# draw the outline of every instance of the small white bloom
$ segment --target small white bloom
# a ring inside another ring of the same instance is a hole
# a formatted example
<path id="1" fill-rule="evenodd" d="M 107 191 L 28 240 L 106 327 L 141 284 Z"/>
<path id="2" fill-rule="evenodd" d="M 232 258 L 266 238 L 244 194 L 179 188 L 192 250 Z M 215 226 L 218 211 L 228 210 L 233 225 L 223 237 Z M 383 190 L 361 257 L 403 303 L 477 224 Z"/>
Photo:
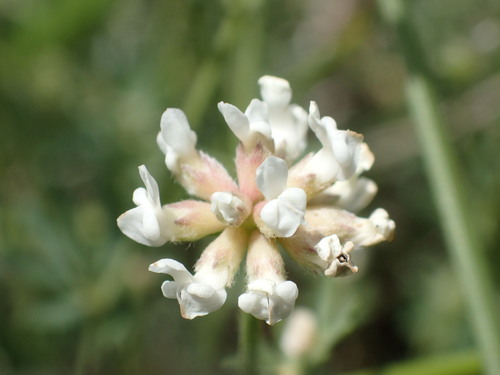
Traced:
<path id="1" fill-rule="evenodd" d="M 338 207 L 355 213 L 360 211 L 368 205 L 376 195 L 378 188 L 375 182 L 370 179 L 359 176 L 365 171 L 369 170 L 373 164 L 374 160 L 374 156 L 365 142 L 360 145 L 360 159 L 355 174 L 348 179 L 343 181 L 337 181 L 331 186 L 309 201 L 309 204 L 313 205 L 332 204 Z"/>
<path id="2" fill-rule="evenodd" d="M 268 324 L 272 325 L 280 321 L 288 316 L 294 308 L 295 301 L 298 295 L 298 289 L 295 283 L 291 281 L 284 281 L 278 282 L 266 279 L 259 279 L 252 282 L 248 285 L 248 291 L 240 296 L 238 300 L 238 306 L 244 311 L 251 314 L 258 319 L 265 320 Z"/>
<path id="3" fill-rule="evenodd" d="M 359 212 L 369 204 L 375 196 L 378 190 L 376 183 L 370 179 L 362 177 L 352 177 L 345 181 L 337 181 L 329 188 L 323 191 L 321 194 L 310 201 L 311 204 L 320 204 L 324 203 L 333 204 L 337 207 L 347 210 L 354 213 Z"/>
<path id="4" fill-rule="evenodd" d="M 256 175 L 256 182 L 259 189 L 267 200 L 271 200 L 276 198 L 286 189 L 287 185 L 288 169 L 287 164 L 284 160 L 274 156 L 270 156 L 257 168 Z"/>
<path id="5" fill-rule="evenodd" d="M 141 165 L 138 170 L 146 188 L 139 188 L 134 191 L 133 196 L 133 201 L 137 207 L 127 211 L 117 219 L 117 223 L 121 231 L 130 238 L 142 244 L 150 246 L 162 246 L 170 237 L 168 232 L 170 227 L 168 224 L 171 215 L 167 208 L 163 209 L 160 203 L 159 189 L 156 181 L 149 173 L 145 166 Z"/>
<path id="6" fill-rule="evenodd" d="M 268 112 L 266 104 L 257 99 L 253 99 L 243 114 L 237 107 L 236 107 L 228 103 L 220 102 L 218 103 L 218 107 L 226 122 L 235 135 L 242 143 L 247 150 L 254 148 L 257 142 L 260 141 L 268 142 L 271 138 L 271 130 L 268 121 Z"/>
<path id="7" fill-rule="evenodd" d="M 220 308 L 226 300 L 227 294 L 224 288 L 227 279 L 227 275 L 220 275 L 215 273 L 197 272 L 194 276 L 180 263 L 172 259 L 162 259 L 149 266 L 149 271 L 157 273 L 164 273 L 172 276 L 174 280 L 164 282 L 161 287 L 163 294 L 166 298 L 177 299 L 179 303 L 182 316 L 187 319 L 192 319 L 199 316 L 203 316 Z"/>
<path id="8" fill-rule="evenodd" d="M 168 108 L 163 114 L 161 118 L 161 130 L 157 137 L 157 142 L 160 148 L 165 155 L 165 162 L 168 169 L 176 174 L 180 173 L 180 161 L 199 157 L 195 147 L 197 139 L 196 135 L 191 129 L 185 114 L 182 110 L 174 108 Z"/>
<path id="9" fill-rule="evenodd" d="M 341 276 L 347 273 L 353 273 L 358 272 L 358 267 L 352 265 L 350 259 L 350 253 L 354 247 L 354 244 L 350 241 L 348 241 L 342 246 L 337 235 L 334 234 L 323 238 L 315 247 L 318 255 L 326 264 L 324 274 L 328 276 Z"/>
<path id="10" fill-rule="evenodd" d="M 250 238 L 246 260 L 246 264 L 248 280 L 247 291 L 239 297 L 238 302 L 239 307 L 244 311 L 251 314 L 257 318 L 264 320 L 271 325 L 276 323 L 283 319 L 290 314 L 294 307 L 295 301 L 298 295 L 298 289 L 295 283 L 285 280 L 285 276 L 284 263 L 278 248 L 276 242 L 270 240 L 260 232 L 254 231 Z"/>
<path id="11" fill-rule="evenodd" d="M 239 197 L 232 193 L 226 192 L 217 192 L 211 195 L 211 210 L 220 221 L 228 225 L 238 225 L 245 219 L 248 214 L 248 211 L 243 201 Z"/>
<path id="12" fill-rule="evenodd" d="M 272 134 L 272 138 L 275 144 L 276 154 L 284 158 L 289 161 L 296 159 L 306 148 L 307 122 L 307 112 L 300 106 L 290 104 L 292 93 L 290 86 L 287 80 L 281 78 L 270 76 L 263 76 L 258 80 L 261 90 L 261 96 L 268 107 L 269 115 L 269 123 L 271 127 Z"/>
<path id="13" fill-rule="evenodd" d="M 309 309 L 299 307 L 294 310 L 286 322 L 280 339 L 280 347 L 284 354 L 289 358 L 294 359 L 303 357 L 308 354 L 313 352 L 318 338 L 318 320 L 313 312 Z"/>
<path id="14" fill-rule="evenodd" d="M 305 192 L 299 188 L 286 188 L 288 173 L 287 163 L 283 160 L 274 156 L 270 156 L 257 168 L 256 181 L 258 187 L 268 201 L 262 209 L 260 214 L 260 218 L 271 230 L 276 237 L 289 237 L 293 235 L 299 226 L 304 222 L 304 218 L 307 202 L 307 197 Z"/>
<path id="15" fill-rule="evenodd" d="M 327 184 L 336 180 L 345 180 L 352 176 L 356 171 L 361 160 L 361 152 L 362 136 L 356 133 L 349 131 L 338 130 L 335 120 L 327 116 L 320 118 L 319 110 L 315 102 L 311 102 L 310 106 L 309 121 L 309 125 L 316 135 L 322 144 L 322 148 L 308 163 L 308 169 L 315 174 L 319 184 Z"/>

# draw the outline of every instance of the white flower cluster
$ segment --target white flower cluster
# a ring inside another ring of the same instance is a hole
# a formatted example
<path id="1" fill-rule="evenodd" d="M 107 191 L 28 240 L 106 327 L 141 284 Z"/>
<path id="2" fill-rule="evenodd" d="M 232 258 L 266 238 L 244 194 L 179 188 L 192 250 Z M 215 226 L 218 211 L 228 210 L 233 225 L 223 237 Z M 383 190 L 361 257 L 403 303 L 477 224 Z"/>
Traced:
<path id="1" fill-rule="evenodd" d="M 165 297 L 179 300 L 182 317 L 189 319 L 208 314 L 220 308 L 226 300 L 226 287 L 230 286 L 242 260 L 246 257 L 247 289 L 238 299 L 238 305 L 244 311 L 273 325 L 292 313 L 299 290 L 294 282 L 287 280 L 280 248 L 296 261 L 310 270 L 330 276 L 338 276 L 357 272 L 358 268 L 352 264 L 350 254 L 353 250 L 391 239 L 396 226 L 384 209 L 378 209 L 368 218 L 357 217 L 354 213 L 364 208 L 376 194 L 377 188 L 374 182 L 360 175 L 373 165 L 374 157 L 360 134 L 347 130 L 339 130 L 332 117 L 321 117 L 316 103 L 311 102 L 309 112 L 291 102 L 291 90 L 287 80 L 265 75 L 259 81 L 262 99 L 253 99 L 244 113 L 231 104 L 220 102 L 218 108 L 229 127 L 240 141 L 236 151 L 237 183 L 219 162 L 196 148 L 197 136 L 191 129 L 184 113 L 179 109 L 168 108 L 163 114 L 157 142 L 165 157 L 165 165 L 188 193 L 196 198 L 161 206 L 158 184 L 143 165 L 138 168 L 145 188 L 138 188 L 132 196 L 136 207 L 122 214 L 116 222 L 123 233 L 140 244 L 159 247 L 169 241 L 193 241 L 213 233 L 221 233 L 203 252 L 192 274 L 180 263 L 172 259 L 161 259 L 150 266 L 149 271 L 171 275 L 174 281 L 165 281 L 161 288 Z M 322 147 L 316 152 L 302 156 L 306 148 L 308 127 L 314 132 Z"/>

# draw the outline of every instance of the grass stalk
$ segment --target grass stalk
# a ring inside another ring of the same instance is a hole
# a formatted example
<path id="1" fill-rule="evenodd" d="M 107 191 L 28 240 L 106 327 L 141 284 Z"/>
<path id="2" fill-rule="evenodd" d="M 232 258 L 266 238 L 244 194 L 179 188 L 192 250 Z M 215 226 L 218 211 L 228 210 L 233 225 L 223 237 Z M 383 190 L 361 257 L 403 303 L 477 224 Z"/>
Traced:
<path id="1" fill-rule="evenodd" d="M 446 133 L 436 102 L 426 66 L 416 33 L 412 26 L 405 3 L 400 0 L 380 0 L 379 4 L 383 14 L 399 36 L 402 51 L 409 70 L 406 86 L 408 106 L 415 125 L 426 170 L 440 219 L 445 240 L 468 307 L 471 322 L 476 340 L 480 347 L 485 373 L 493 375 L 500 374 L 500 328 L 498 322 L 499 311 L 495 303 L 495 294 L 490 270 L 487 266 L 487 260 L 468 211 L 466 196 L 463 191 L 464 183 L 457 166 L 457 160 L 450 143 L 451 138 Z"/>

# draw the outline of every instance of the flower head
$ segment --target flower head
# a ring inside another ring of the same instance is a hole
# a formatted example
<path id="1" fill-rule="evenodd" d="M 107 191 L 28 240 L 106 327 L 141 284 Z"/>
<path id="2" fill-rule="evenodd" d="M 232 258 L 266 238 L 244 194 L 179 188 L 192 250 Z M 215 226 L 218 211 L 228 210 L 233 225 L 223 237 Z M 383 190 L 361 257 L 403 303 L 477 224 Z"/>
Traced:
<path id="1" fill-rule="evenodd" d="M 264 76 L 259 81 L 262 99 L 253 99 L 244 112 L 229 103 L 219 102 L 218 107 L 226 123 L 239 141 L 236 151 L 236 182 L 218 161 L 196 148 L 197 138 L 181 109 L 168 108 L 163 114 L 157 142 L 165 157 L 165 164 L 176 180 L 194 198 L 161 206 L 158 185 L 144 165 L 138 168 L 145 187 L 134 191 L 133 200 L 136 206 L 118 218 L 118 227 L 131 239 L 148 246 L 160 246 L 167 242 L 193 241 L 210 234 L 220 233 L 203 252 L 194 267 L 194 274 L 174 259 L 161 259 L 150 266 L 149 271 L 170 275 L 173 279 L 164 282 L 161 289 L 166 298 L 177 299 L 183 317 L 189 319 L 208 314 L 220 308 L 226 300 L 227 291 L 246 254 L 247 287 L 238 299 L 238 306 L 244 311 L 273 325 L 291 314 L 298 296 L 298 286 L 287 278 L 280 248 L 302 266 L 314 272 L 332 277 L 349 275 L 359 270 L 351 262 L 351 253 L 358 249 L 392 239 L 395 225 L 385 210 L 378 208 L 366 219 L 353 213 L 367 207 L 377 191 L 377 184 L 361 175 L 373 165 L 374 158 L 361 135 L 351 131 L 339 129 L 332 117 L 321 117 L 316 103 L 311 102 L 308 114 L 302 107 L 291 103 L 292 92 L 289 83 L 280 77 Z M 304 155 L 309 127 L 321 143 L 321 148 L 316 152 Z"/>

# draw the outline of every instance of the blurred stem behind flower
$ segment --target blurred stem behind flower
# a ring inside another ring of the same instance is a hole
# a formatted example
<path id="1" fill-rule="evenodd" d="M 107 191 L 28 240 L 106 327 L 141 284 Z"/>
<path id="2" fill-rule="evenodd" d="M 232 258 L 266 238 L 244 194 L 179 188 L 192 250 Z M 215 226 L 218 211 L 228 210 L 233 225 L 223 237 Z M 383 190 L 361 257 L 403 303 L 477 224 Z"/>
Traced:
<path id="1" fill-rule="evenodd" d="M 380 8 L 388 23 L 392 25 L 399 36 L 401 48 L 409 69 L 409 76 L 406 84 L 408 105 L 415 123 L 421 146 L 424 160 L 444 234 L 456 272 L 457 277 L 460 281 L 469 309 L 469 313 L 477 341 L 481 349 L 486 373 L 493 375 L 500 374 L 500 336 L 499 313 L 492 279 L 485 254 L 469 214 L 463 190 L 464 184 L 458 169 L 458 164 L 449 142 L 450 138 L 445 132 L 442 120 L 435 101 L 432 87 L 429 81 L 429 73 L 424 60 L 424 54 L 409 16 L 408 7 L 402 0 L 379 0 Z"/>

